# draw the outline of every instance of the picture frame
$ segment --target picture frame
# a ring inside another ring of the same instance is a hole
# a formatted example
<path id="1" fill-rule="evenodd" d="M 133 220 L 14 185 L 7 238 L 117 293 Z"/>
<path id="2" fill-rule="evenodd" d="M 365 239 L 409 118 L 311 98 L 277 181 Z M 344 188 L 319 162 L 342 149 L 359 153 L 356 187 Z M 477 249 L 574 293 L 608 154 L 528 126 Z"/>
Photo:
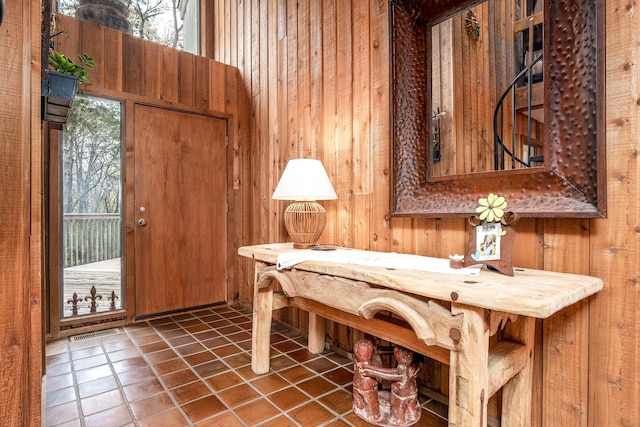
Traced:
<path id="1" fill-rule="evenodd" d="M 467 266 L 484 264 L 506 275 L 513 276 L 513 248 L 517 234 L 512 226 L 518 221 L 519 217 L 515 213 L 503 211 L 507 205 L 505 198 L 492 193 L 486 198 L 481 198 L 477 210 L 479 216 L 471 216 L 468 220 L 473 227 L 469 232 L 469 243 L 462 265 Z"/>

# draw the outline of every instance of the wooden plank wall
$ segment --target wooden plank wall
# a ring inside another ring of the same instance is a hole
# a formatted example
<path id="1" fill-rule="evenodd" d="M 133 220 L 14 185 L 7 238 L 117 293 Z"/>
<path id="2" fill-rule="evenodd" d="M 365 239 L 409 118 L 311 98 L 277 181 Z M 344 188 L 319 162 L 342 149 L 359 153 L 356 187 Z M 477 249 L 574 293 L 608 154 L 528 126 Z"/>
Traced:
<path id="1" fill-rule="evenodd" d="M 227 156 L 227 199 L 229 206 L 229 217 L 235 219 L 228 224 L 228 243 L 227 248 L 228 280 L 236 284 L 237 249 L 243 242 L 242 237 L 250 234 L 250 220 L 246 203 L 251 201 L 250 191 L 252 172 L 245 165 L 249 164 L 248 151 L 251 127 L 248 116 L 250 110 L 246 105 L 247 99 L 238 69 L 207 58 L 163 46 L 73 17 L 57 15 L 55 31 L 67 30 L 71 37 L 57 37 L 56 49 L 73 58 L 79 53 L 85 53 L 95 58 L 97 66 L 90 74 L 91 85 L 81 87 L 86 93 L 121 100 L 124 104 L 125 140 L 125 175 L 133 177 L 133 134 L 129 131 L 134 127 L 126 125 L 133 119 L 133 101 L 228 119 L 229 133 Z M 129 178 L 125 185 L 125 221 L 127 230 L 134 229 L 133 180 Z M 132 295 L 133 257 L 127 257 L 126 265 L 128 294 Z M 128 232 L 125 237 L 126 251 L 133 252 L 133 233 Z M 228 300 L 234 300 L 237 290 L 229 289 Z M 129 303 L 126 308 L 133 311 L 133 306 Z"/>
<path id="2" fill-rule="evenodd" d="M 0 418 L 2 425 L 23 426 L 40 426 L 41 415 L 42 347 L 41 235 L 42 227 L 42 154 L 40 130 L 40 3 L 36 2 L 5 2 L 4 23 L 0 28 L 0 49 L 3 59 L 0 64 L 0 207 L 0 352 Z"/>
<path id="3" fill-rule="evenodd" d="M 386 0 L 313 0 L 302 2 L 278 0 L 255 2 L 236 0 L 215 0 L 214 7 L 215 59 L 238 67 L 250 99 L 252 139 L 250 160 L 240 166 L 253 171 L 251 185 L 241 184 L 246 191 L 242 202 L 252 209 L 249 224 L 240 238 L 242 245 L 286 240 L 281 218 L 285 203 L 271 200 L 271 194 L 288 159 L 304 156 L 322 159 L 338 194 L 338 200 L 325 202 L 329 222 L 321 241 L 365 249 L 402 252 L 444 257 L 464 249 L 467 236 L 464 219 L 418 219 L 389 217 L 390 168 L 388 11 Z M 535 426 L 634 426 L 640 418 L 640 329 L 638 248 L 640 243 L 639 185 L 637 152 L 639 147 L 638 94 L 631 83 L 638 79 L 637 48 L 640 31 L 638 13 L 623 0 L 608 0 L 606 10 L 606 106 L 608 219 L 532 219 L 519 222 L 514 261 L 516 265 L 595 275 L 605 280 L 604 292 L 543 322 L 538 322 L 533 418 Z M 252 277 L 248 262 L 239 262 L 236 281 L 230 283 L 241 301 L 252 303 Z M 331 338 L 348 346 L 351 332 L 335 333 Z M 304 327 L 304 317 L 292 313 L 290 321 Z"/>

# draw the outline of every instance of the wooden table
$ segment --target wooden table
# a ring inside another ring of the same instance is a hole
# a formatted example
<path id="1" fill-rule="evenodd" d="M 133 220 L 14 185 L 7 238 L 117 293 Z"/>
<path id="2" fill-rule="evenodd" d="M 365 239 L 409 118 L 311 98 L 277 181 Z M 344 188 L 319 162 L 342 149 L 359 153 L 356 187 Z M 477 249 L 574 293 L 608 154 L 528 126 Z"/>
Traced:
<path id="1" fill-rule="evenodd" d="M 483 269 L 477 277 L 311 261 L 301 263 L 288 270 L 276 270 L 278 254 L 297 250 L 289 243 L 240 247 L 239 255 L 254 259 L 255 271 L 252 346 L 252 370 L 259 375 L 269 371 L 270 335 L 273 310 L 289 306 L 295 306 L 309 311 L 309 350 L 317 354 L 324 350 L 324 317 L 408 348 L 418 353 L 449 364 L 449 409 L 448 420 L 450 426 L 487 426 L 487 402 L 492 395 L 502 388 L 502 427 L 530 426 L 535 318 L 545 318 L 601 290 L 604 284 L 596 277 L 529 269 L 516 269 L 513 278 Z M 375 316 L 379 312 L 391 311 L 405 320 L 409 327 Z M 502 330 L 500 340 L 489 340 L 498 330 Z M 282 292 L 273 292 L 276 282 L 280 284 Z"/>

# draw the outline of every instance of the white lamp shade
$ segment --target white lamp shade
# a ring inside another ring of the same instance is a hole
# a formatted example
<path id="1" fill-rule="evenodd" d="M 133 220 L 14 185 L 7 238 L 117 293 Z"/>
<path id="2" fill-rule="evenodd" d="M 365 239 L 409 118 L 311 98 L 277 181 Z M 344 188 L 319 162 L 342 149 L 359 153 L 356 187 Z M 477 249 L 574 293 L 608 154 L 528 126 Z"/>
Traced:
<path id="1" fill-rule="evenodd" d="M 321 200 L 330 200 L 337 199 L 337 195 L 323 166 L 321 161 L 314 159 L 290 159 L 277 185 L 272 197 L 273 199 L 280 200 L 310 201 Z"/>

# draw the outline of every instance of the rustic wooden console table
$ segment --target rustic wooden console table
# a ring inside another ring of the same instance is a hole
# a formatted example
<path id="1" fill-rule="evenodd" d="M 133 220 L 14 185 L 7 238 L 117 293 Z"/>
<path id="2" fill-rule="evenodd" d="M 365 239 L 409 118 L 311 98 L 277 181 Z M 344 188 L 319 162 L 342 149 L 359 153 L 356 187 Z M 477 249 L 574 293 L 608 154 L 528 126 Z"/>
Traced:
<path id="1" fill-rule="evenodd" d="M 309 351 L 316 353 L 324 351 L 324 317 L 400 345 L 424 355 L 449 364 L 449 409 L 448 420 L 450 426 L 487 426 L 487 401 L 497 391 L 502 388 L 502 427 L 530 426 L 535 318 L 545 318 L 601 290 L 604 284 L 596 277 L 517 268 L 514 277 L 484 270 L 477 277 L 311 261 L 301 262 L 290 269 L 276 270 L 278 254 L 294 251 L 292 244 L 267 244 L 239 248 L 239 255 L 254 259 L 255 273 L 252 344 L 252 370 L 259 375 L 269 371 L 270 335 L 273 310 L 293 305 L 309 312 Z M 409 326 L 387 321 L 375 314 L 390 311 L 403 318 Z M 489 339 L 501 329 L 500 340 Z M 279 283 L 282 290 L 274 292 L 275 282 Z"/>

